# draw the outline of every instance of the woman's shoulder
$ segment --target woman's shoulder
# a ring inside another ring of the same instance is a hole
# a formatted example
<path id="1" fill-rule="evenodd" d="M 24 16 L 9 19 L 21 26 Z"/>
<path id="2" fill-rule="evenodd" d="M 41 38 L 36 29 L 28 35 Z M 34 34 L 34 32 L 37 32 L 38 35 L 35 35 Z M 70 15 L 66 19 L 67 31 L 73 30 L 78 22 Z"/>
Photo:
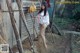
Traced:
<path id="1" fill-rule="evenodd" d="M 40 14 L 40 15 L 44 15 L 44 11 L 43 10 Z"/>
<path id="2" fill-rule="evenodd" d="M 40 15 L 44 15 L 44 11 L 43 10 L 40 14 Z M 49 15 L 48 11 L 47 10 L 46 15 Z"/>

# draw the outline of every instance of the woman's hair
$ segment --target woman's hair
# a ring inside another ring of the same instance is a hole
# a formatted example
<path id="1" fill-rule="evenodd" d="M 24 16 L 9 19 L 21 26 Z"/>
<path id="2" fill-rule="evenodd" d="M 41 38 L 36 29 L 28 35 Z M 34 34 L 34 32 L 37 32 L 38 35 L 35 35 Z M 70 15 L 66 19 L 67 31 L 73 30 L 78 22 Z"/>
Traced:
<path id="1" fill-rule="evenodd" d="M 44 12 L 44 17 L 46 15 L 47 9 L 47 3 L 46 2 L 42 2 L 42 4 L 40 4 L 45 6 L 45 9 L 43 9 L 41 8 L 39 12 L 38 13 L 38 14 L 42 12 L 43 10 Z"/>

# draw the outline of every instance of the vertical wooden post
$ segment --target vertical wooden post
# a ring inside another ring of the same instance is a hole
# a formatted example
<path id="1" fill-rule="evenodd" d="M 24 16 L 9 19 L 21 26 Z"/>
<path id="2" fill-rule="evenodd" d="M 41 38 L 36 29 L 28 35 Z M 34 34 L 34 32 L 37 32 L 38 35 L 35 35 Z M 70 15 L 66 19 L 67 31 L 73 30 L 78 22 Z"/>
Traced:
<path id="1" fill-rule="evenodd" d="M 29 31 L 28 30 L 25 18 L 24 12 L 23 11 L 22 2 L 21 1 L 23 0 L 16 0 L 19 10 L 19 14 L 21 15 L 21 20 L 22 18 L 23 24 L 24 24 L 29 35 L 29 37 L 30 45 L 33 46 L 33 42 L 32 38 Z M 35 53 L 34 48 L 32 46 L 32 52 Z"/>
<path id="2" fill-rule="evenodd" d="M 10 0 L 6 0 L 7 5 L 9 12 L 12 25 L 16 39 L 17 45 L 19 52 L 20 53 L 24 53 L 23 50 L 22 43 L 20 39 L 20 37 L 15 24 L 13 11 L 12 9 Z"/>
<path id="3" fill-rule="evenodd" d="M 20 39 L 22 34 L 21 32 L 22 30 L 21 29 L 22 25 L 20 24 L 22 24 L 21 20 L 22 22 L 20 12 L 19 14 L 19 29 Z M 22 0 L 20 0 L 20 1 L 21 1 Z"/>
<path id="4" fill-rule="evenodd" d="M 30 41 L 30 45 L 32 45 L 31 36 L 29 31 L 27 27 L 27 22 L 26 22 L 24 13 L 22 9 L 23 9 L 22 5 L 22 1 L 21 3 L 22 0 L 16 0 L 18 6 L 19 12 L 19 13 L 21 17 L 20 17 L 23 22 L 23 23 L 26 28 L 27 33 L 28 31 Z"/>
<path id="5" fill-rule="evenodd" d="M 30 33 L 27 27 L 27 22 L 26 22 L 24 13 L 22 9 L 23 9 L 22 5 L 21 0 L 16 0 L 18 6 L 20 17 L 20 18 L 23 22 L 23 23 L 26 28 L 27 33 L 28 31 L 28 33 L 30 37 Z"/>
<path id="6" fill-rule="evenodd" d="M 22 25 L 21 18 L 20 19 L 21 15 L 19 15 L 19 29 L 20 39 L 22 34 L 21 33 L 22 30 L 21 29 L 22 26 L 21 23 Z"/>

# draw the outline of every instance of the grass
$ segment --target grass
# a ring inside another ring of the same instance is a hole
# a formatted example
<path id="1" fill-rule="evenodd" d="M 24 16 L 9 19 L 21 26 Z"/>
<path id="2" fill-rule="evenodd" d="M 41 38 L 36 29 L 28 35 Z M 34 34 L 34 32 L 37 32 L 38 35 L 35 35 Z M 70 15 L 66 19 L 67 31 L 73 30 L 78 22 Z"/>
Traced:
<path id="1" fill-rule="evenodd" d="M 72 20 L 68 18 L 63 18 L 55 17 L 53 22 L 61 29 L 68 29 L 70 27 L 68 27 L 73 20 Z"/>

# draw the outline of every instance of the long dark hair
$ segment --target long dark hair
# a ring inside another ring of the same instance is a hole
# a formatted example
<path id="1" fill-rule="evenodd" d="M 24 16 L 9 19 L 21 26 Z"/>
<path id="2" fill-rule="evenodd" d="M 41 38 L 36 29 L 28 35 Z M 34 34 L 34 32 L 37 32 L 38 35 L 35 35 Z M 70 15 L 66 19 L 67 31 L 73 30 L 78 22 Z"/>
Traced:
<path id="1" fill-rule="evenodd" d="M 42 2 L 42 5 L 46 6 L 45 7 L 45 9 L 43 9 L 41 8 L 39 12 L 38 13 L 38 14 L 42 12 L 43 10 L 44 12 L 44 17 L 46 15 L 47 11 L 47 6 L 46 2 Z"/>

